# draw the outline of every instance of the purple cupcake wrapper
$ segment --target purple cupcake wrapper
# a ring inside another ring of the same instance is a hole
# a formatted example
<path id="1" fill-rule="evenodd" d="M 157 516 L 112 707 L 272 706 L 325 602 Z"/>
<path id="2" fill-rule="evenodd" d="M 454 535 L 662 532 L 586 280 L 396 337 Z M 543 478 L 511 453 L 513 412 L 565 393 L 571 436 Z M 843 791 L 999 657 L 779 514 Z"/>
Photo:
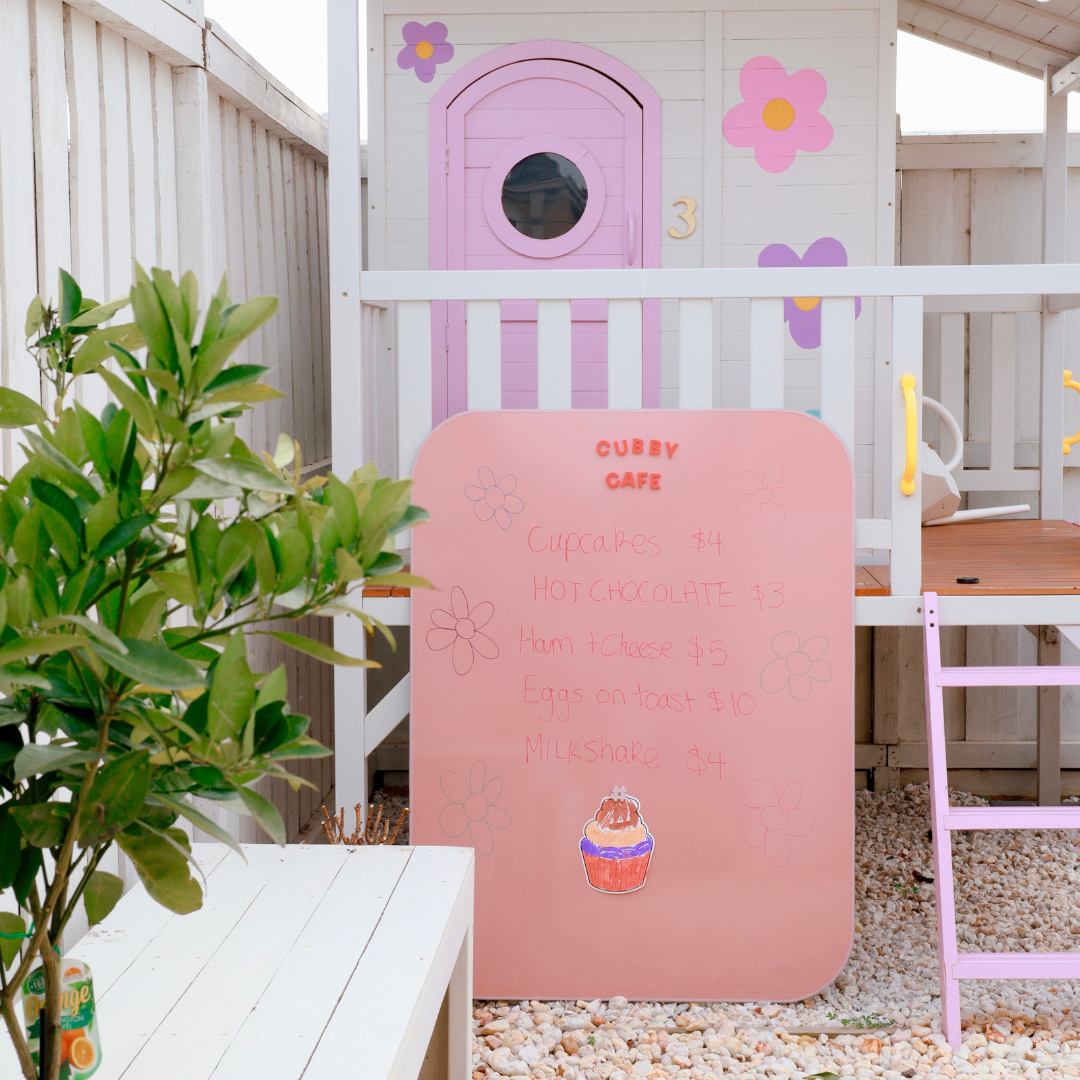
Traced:
<path id="1" fill-rule="evenodd" d="M 634 858 L 649 853 L 653 847 L 653 838 L 647 835 L 644 841 L 632 847 L 600 847 L 591 842 L 587 837 L 583 837 L 580 843 L 581 851 L 587 855 L 613 859 L 625 859 Z"/>

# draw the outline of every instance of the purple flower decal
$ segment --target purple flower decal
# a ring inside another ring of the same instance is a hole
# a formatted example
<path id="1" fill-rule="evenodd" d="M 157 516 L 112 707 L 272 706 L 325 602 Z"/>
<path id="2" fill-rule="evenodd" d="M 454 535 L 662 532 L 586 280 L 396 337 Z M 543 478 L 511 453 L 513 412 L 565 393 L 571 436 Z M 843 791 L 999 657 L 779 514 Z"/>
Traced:
<path id="1" fill-rule="evenodd" d="M 778 693 L 787 688 L 794 699 L 798 701 L 806 700 L 810 696 L 814 681 L 830 681 L 832 673 L 831 666 L 821 658 L 828 648 L 827 638 L 817 636 L 801 641 L 796 633 L 788 631 L 775 634 L 770 645 L 775 657 L 766 664 L 760 676 L 760 684 L 767 693 Z"/>
<path id="2" fill-rule="evenodd" d="M 505 531 L 510 529 L 513 515 L 521 513 L 525 506 L 520 497 L 513 494 L 518 480 L 511 473 L 497 479 L 491 469 L 485 466 L 478 470 L 478 485 L 466 485 L 465 490 L 466 497 L 473 502 L 475 515 L 481 521 L 494 519 L 499 527 Z"/>
<path id="3" fill-rule="evenodd" d="M 465 593 L 456 585 L 451 591 L 451 610 L 435 609 L 431 616 L 433 627 L 427 632 L 426 641 L 430 650 L 439 651 L 453 647 L 452 661 L 455 672 L 462 676 L 468 674 L 473 665 L 476 653 L 486 659 L 496 659 L 499 654 L 498 645 L 487 635 L 480 632 L 493 616 L 494 610 L 493 604 L 485 601 L 470 608 Z"/>
<path id="4" fill-rule="evenodd" d="M 412 67 L 421 82 L 430 83 L 433 79 L 438 64 L 446 63 L 454 57 L 454 47 L 446 41 L 447 27 L 442 22 L 435 22 L 425 25 L 415 21 L 409 21 L 403 28 L 402 32 L 406 45 L 398 54 L 397 63 L 400 68 L 406 70 Z"/>
<path id="5" fill-rule="evenodd" d="M 807 266 L 811 267 L 846 266 L 848 262 L 846 249 L 837 239 L 826 237 L 817 240 L 808 247 L 801 259 L 792 248 L 783 244 L 772 244 L 763 249 L 758 258 L 758 267 L 788 267 Z M 821 297 L 795 297 L 784 299 L 784 316 L 794 342 L 803 349 L 814 349 L 820 347 L 821 333 Z M 856 319 L 861 312 L 861 298 L 855 298 Z"/>
<path id="6" fill-rule="evenodd" d="M 786 516 L 782 506 L 796 500 L 797 496 L 793 488 L 782 486 L 784 468 L 779 462 L 768 465 L 761 476 L 752 470 L 743 470 L 736 478 L 736 488 L 745 496 L 736 507 L 736 516 L 746 519 L 759 512 L 767 527 L 774 530 L 782 527 Z"/>
<path id="7" fill-rule="evenodd" d="M 442 772 L 440 786 L 448 802 L 439 814 L 439 826 L 447 837 L 456 838 L 468 832 L 476 851 L 483 856 L 489 856 L 493 852 L 494 839 L 491 828 L 507 828 L 513 823 L 507 811 L 496 804 L 502 792 L 503 782 L 501 776 L 486 780 L 486 767 L 483 761 L 476 760 L 471 767 L 468 780 L 449 770 Z"/>
<path id="8" fill-rule="evenodd" d="M 798 782 L 789 783 L 779 796 L 774 785 L 764 778 L 758 778 L 749 785 L 744 793 L 743 804 L 751 809 L 743 817 L 742 834 L 745 841 L 752 848 L 763 848 L 767 860 L 773 867 L 784 867 L 791 857 L 789 837 L 806 836 L 814 826 L 814 819 L 808 811 L 799 807 L 803 786 Z"/>

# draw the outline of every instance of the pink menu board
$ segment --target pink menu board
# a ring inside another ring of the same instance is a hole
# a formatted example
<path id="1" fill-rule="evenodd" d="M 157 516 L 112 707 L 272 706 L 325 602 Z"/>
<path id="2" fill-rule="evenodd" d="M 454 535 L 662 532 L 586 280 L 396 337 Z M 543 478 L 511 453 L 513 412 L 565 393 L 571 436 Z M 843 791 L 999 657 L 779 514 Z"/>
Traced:
<path id="1" fill-rule="evenodd" d="M 472 412 L 456 416 L 433 431 L 415 462 L 415 502 L 431 511 L 431 522 L 413 531 L 413 567 L 438 589 L 412 591 L 411 834 L 416 844 L 470 845 L 476 849 L 475 990 L 477 997 L 792 1000 L 813 994 L 835 977 L 847 958 L 853 933 L 853 478 L 847 451 L 829 428 L 807 414 L 779 411 L 581 411 Z"/>

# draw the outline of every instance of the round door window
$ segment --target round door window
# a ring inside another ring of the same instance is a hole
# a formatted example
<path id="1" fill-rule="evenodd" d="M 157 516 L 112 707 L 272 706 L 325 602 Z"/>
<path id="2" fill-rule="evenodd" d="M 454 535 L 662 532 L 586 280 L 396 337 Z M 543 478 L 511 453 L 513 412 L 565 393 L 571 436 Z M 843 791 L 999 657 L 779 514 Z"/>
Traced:
<path id="1" fill-rule="evenodd" d="M 517 162 L 505 177 L 501 192 L 502 207 L 506 217 L 516 230 L 524 236 L 539 240 L 549 240 L 565 235 L 579 222 L 585 212 L 588 196 L 586 181 L 580 169 L 568 158 L 553 152 L 533 153 Z"/>

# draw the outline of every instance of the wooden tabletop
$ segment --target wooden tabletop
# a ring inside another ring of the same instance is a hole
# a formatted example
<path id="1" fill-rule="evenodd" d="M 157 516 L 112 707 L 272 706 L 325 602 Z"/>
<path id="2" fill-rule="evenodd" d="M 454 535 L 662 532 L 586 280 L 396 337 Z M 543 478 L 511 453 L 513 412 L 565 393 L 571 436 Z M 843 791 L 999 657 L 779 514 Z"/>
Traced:
<path id="1" fill-rule="evenodd" d="M 922 529 L 922 589 L 935 591 L 940 595 L 1056 595 L 1080 593 L 1080 526 L 1069 521 L 1020 520 L 968 522 Z M 861 566 L 856 568 L 856 596 L 889 595 L 889 566 Z M 978 577 L 978 583 L 961 584 L 956 579 Z"/>
<path id="2" fill-rule="evenodd" d="M 439 847 L 243 846 L 248 862 L 221 844 L 200 844 L 193 851 L 206 877 L 206 898 L 200 911 L 179 917 L 154 902 L 139 885 L 127 894 L 105 920 L 69 951 L 91 966 L 101 1025 L 102 1064 L 94 1080 L 300 1080 L 300 1076 L 376 1078 L 414 1075 L 402 1057 L 421 1060 L 448 984 L 447 949 L 451 949 L 450 969 L 471 923 L 473 849 Z"/>

